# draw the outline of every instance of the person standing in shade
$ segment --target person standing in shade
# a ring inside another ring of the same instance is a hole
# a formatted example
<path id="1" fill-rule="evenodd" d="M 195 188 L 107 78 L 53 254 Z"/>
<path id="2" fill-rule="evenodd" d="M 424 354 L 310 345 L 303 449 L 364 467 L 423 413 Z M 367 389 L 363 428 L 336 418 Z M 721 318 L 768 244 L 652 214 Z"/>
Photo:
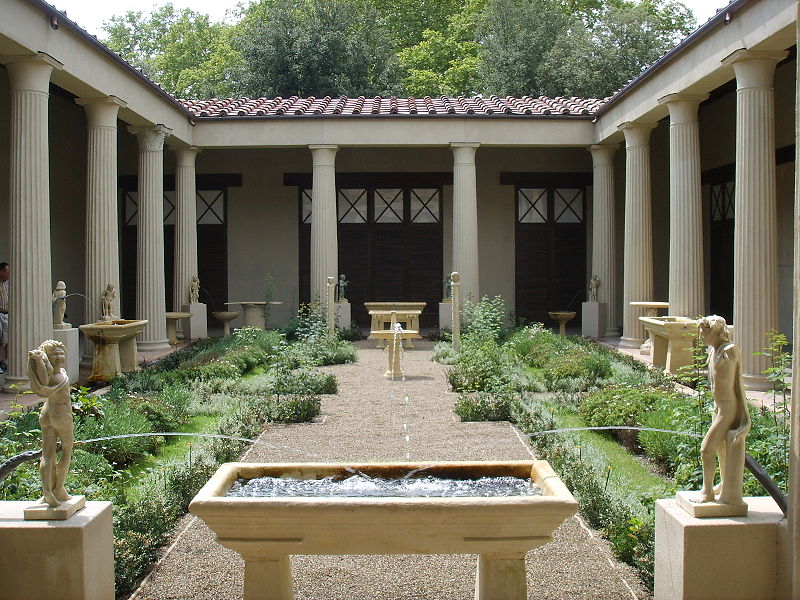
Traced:
<path id="1" fill-rule="evenodd" d="M 9 284 L 10 270 L 9 263 L 5 262 L 0 262 L 0 372 L 5 372 L 7 369 L 6 357 L 7 357 L 8 331 L 9 292 L 8 286 Z"/>

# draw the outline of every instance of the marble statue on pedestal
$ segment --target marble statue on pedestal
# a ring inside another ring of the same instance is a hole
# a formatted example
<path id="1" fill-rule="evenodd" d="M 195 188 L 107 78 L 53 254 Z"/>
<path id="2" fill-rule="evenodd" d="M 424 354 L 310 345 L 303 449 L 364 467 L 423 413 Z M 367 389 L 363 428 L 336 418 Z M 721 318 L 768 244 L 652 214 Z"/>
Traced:
<path id="1" fill-rule="evenodd" d="M 115 287 L 112 283 L 108 283 L 106 288 L 101 296 L 102 312 L 101 320 L 114 320 L 120 317 L 116 314 L 115 304 L 116 294 Z"/>
<path id="2" fill-rule="evenodd" d="M 71 324 L 64 322 L 64 318 L 66 309 L 66 295 L 67 297 L 65 282 L 63 281 L 58 281 L 55 290 L 52 295 L 53 311 L 53 329 L 67 329 L 71 328 Z"/>
<path id="3" fill-rule="evenodd" d="M 593 275 L 590 281 L 588 293 L 588 302 L 598 302 L 598 291 L 600 284 L 600 280 L 597 275 Z"/>
<path id="4" fill-rule="evenodd" d="M 42 501 L 52 507 L 56 507 L 72 498 L 65 489 L 65 483 L 71 459 L 73 446 L 73 423 L 69 379 L 63 366 L 66 362 L 66 348 L 61 342 L 50 340 L 44 342 L 36 349 L 28 352 L 27 371 L 32 391 L 46 399 L 40 411 L 39 420 L 42 431 L 42 456 L 39 468 L 42 482 L 43 496 Z M 57 461 L 57 443 L 61 441 L 61 458 Z"/>
<path id="5" fill-rule="evenodd" d="M 198 275 L 194 275 L 190 284 L 189 299 L 189 304 L 195 304 L 199 303 L 200 284 Z"/>
<path id="6" fill-rule="evenodd" d="M 730 331 L 723 317 L 713 315 L 697 320 L 701 341 L 709 348 L 708 371 L 714 403 L 712 423 L 702 443 L 701 452 L 703 471 L 703 490 L 691 500 L 699 504 L 708 503 L 735 506 L 745 506 L 743 500 L 743 480 L 745 457 L 745 441 L 751 426 L 751 422 L 742 374 L 742 362 L 740 349 L 731 341 Z M 720 484 L 714 485 L 718 457 L 720 468 Z"/>

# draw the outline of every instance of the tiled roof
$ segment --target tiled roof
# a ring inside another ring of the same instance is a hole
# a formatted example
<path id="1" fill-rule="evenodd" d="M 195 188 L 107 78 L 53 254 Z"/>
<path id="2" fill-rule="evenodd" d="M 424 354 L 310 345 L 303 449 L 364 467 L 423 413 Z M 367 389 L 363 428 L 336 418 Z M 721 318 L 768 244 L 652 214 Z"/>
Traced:
<path id="1" fill-rule="evenodd" d="M 295 96 L 287 98 L 238 98 L 203 100 L 181 100 L 182 104 L 198 118 L 264 117 L 321 116 L 383 116 L 394 115 L 417 116 L 485 116 L 489 115 L 583 117 L 593 115 L 606 100 L 556 97 L 498 97 L 493 95 L 488 97 L 426 97 L 422 98 L 372 97 L 341 97 L 303 98 Z"/>

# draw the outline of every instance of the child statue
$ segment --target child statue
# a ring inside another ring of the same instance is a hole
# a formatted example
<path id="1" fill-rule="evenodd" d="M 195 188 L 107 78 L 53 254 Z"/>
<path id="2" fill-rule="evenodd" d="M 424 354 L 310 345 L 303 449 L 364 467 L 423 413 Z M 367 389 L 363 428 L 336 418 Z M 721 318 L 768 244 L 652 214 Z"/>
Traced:
<path id="1" fill-rule="evenodd" d="M 712 423 L 702 443 L 701 450 L 703 473 L 703 485 L 699 495 L 691 500 L 696 503 L 714 503 L 747 509 L 742 498 L 746 438 L 751 426 L 751 422 L 742 374 L 741 351 L 732 343 L 729 329 L 723 317 L 713 315 L 697 320 L 701 341 L 709 347 L 708 371 L 714 403 Z M 720 465 L 720 483 L 714 487 L 717 457 Z"/>
<path id="2" fill-rule="evenodd" d="M 597 275 L 593 275 L 590 281 L 589 287 L 588 300 L 590 302 L 598 302 L 598 291 L 600 284 L 600 280 Z"/>
<path id="3" fill-rule="evenodd" d="M 190 284 L 189 301 L 190 304 L 195 304 L 199 303 L 200 284 L 198 275 L 194 275 Z"/>
<path id="4" fill-rule="evenodd" d="M 101 296 L 102 310 L 101 320 L 112 320 L 120 318 L 115 313 L 115 307 L 114 307 L 116 296 L 115 286 L 111 283 L 108 283 L 106 288 Z"/>
<path id="5" fill-rule="evenodd" d="M 53 311 L 53 329 L 69 329 L 72 325 L 64 322 L 64 318 L 66 309 L 66 295 L 67 297 L 65 282 L 63 281 L 58 281 L 55 290 L 52 295 Z"/>
<path id="6" fill-rule="evenodd" d="M 340 274 L 336 289 L 336 303 L 347 303 L 348 301 L 345 295 L 345 291 L 348 283 L 344 274 Z"/>
<path id="7" fill-rule="evenodd" d="M 39 468 L 42 482 L 43 494 L 42 502 L 52 507 L 56 507 L 72 498 L 65 490 L 65 483 L 70 464 L 73 446 L 73 423 L 69 379 L 63 366 L 66 360 L 65 346 L 61 342 L 49 340 L 44 342 L 36 349 L 28 352 L 27 371 L 32 391 L 36 394 L 45 398 L 39 417 L 42 434 L 42 456 Z M 61 441 L 61 459 L 57 460 L 57 443 Z"/>

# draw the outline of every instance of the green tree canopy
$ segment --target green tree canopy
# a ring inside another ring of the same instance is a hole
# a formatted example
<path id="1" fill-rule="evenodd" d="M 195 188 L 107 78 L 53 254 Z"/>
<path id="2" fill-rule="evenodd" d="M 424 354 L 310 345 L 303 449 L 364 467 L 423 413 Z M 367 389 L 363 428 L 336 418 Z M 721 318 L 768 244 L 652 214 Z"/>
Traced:
<path id="1" fill-rule="evenodd" d="M 492 94 L 603 97 L 611 94 L 669 49 L 695 26 L 691 13 L 682 3 L 669 0 L 397 0 L 252 0 L 249 5 L 240 5 L 236 25 L 211 24 L 208 16 L 167 4 L 146 15 L 131 11 L 106 23 L 107 44 L 173 94 L 189 98 L 235 95 L 262 96 L 386 95 L 392 93 L 415 96 Z"/>
<path id="2" fill-rule="evenodd" d="M 137 11 L 128 11 L 124 16 L 115 16 L 103 25 L 108 36 L 103 42 L 167 90 L 178 97 L 197 98 L 229 95 L 233 90 L 233 76 L 237 65 L 242 59 L 230 43 L 230 27 L 223 24 L 211 24 L 208 16 L 188 9 L 177 10 L 168 3 L 147 14 Z"/>
<path id="3" fill-rule="evenodd" d="M 281 96 L 370 95 L 385 94 L 398 91 L 397 60 L 380 14 L 370 0 L 262 0 L 253 6 L 241 23 L 234 43 L 243 57 L 244 65 L 238 84 L 238 92 L 251 96 Z"/>

